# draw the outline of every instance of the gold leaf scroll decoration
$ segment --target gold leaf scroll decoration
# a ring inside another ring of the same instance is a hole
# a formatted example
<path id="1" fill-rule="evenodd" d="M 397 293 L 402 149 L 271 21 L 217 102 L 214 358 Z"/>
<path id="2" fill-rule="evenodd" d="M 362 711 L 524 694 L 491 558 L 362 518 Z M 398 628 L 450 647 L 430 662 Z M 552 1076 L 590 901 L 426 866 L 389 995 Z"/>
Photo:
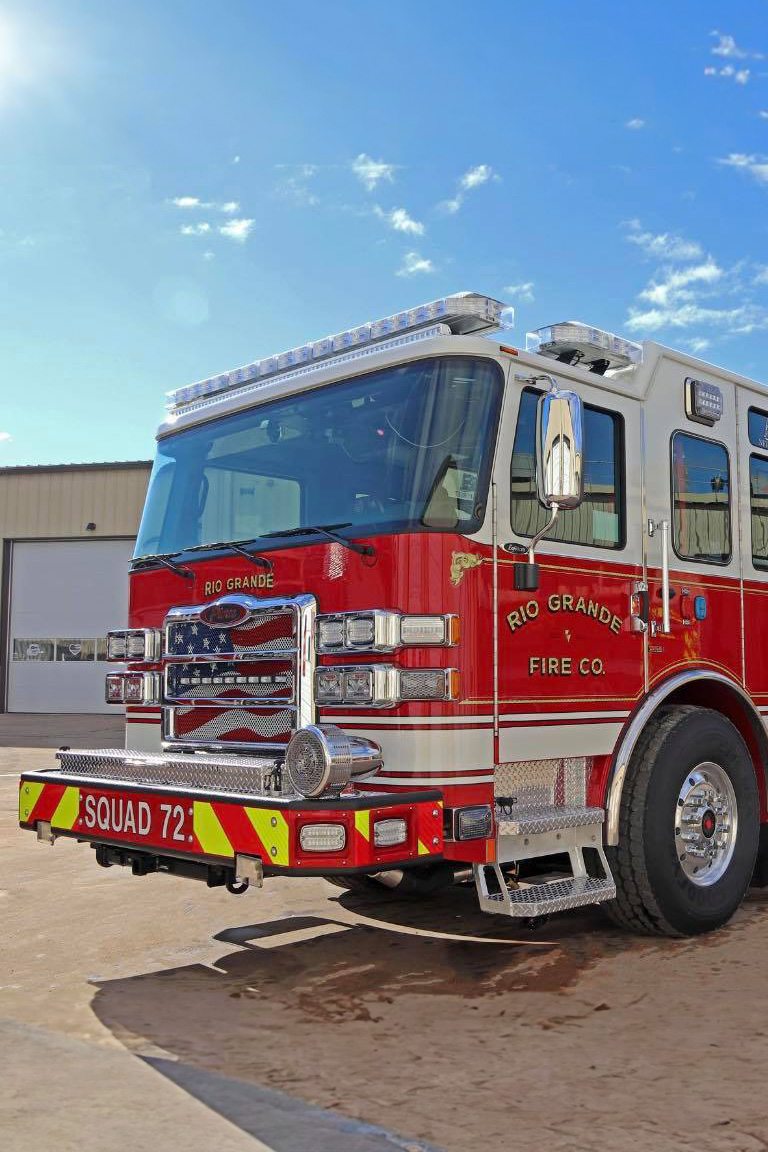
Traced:
<path id="1" fill-rule="evenodd" d="M 467 571 L 482 564 L 482 557 L 474 554 L 454 552 L 452 556 L 450 574 L 450 581 L 452 585 L 457 586 L 459 585 Z"/>

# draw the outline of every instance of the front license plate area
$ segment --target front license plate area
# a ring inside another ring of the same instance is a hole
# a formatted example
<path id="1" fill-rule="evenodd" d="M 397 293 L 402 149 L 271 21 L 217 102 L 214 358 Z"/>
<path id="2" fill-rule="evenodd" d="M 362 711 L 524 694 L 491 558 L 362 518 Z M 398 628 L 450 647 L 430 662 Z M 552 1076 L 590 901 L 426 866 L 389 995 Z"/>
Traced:
<path id="1" fill-rule="evenodd" d="M 79 814 L 75 827 L 81 835 L 175 850 L 190 849 L 194 843 L 192 802 L 170 797 L 157 796 L 149 793 L 102 791 L 81 787 Z"/>

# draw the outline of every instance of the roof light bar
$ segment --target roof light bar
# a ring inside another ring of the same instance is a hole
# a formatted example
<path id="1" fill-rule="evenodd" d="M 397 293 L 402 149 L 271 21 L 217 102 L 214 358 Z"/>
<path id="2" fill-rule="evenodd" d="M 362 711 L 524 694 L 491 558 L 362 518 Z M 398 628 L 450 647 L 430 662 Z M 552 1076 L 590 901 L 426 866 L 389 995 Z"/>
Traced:
<path id="1" fill-rule="evenodd" d="M 624 338 L 579 322 L 572 321 L 554 324 L 526 334 L 526 350 L 567 363 L 576 364 L 583 362 L 602 374 L 605 370 L 622 368 L 641 363 L 643 359 L 642 346 Z"/>
<path id="2" fill-rule="evenodd" d="M 356 358 L 362 351 L 371 352 L 406 341 L 390 338 L 410 334 L 427 335 L 476 333 L 511 326 L 513 312 L 500 301 L 474 293 L 458 293 L 339 333 L 172 391 L 168 395 L 168 408 L 172 410 L 186 409 L 209 397 L 248 385 L 253 386 L 279 375 L 304 375 L 321 362 L 326 366 Z"/>

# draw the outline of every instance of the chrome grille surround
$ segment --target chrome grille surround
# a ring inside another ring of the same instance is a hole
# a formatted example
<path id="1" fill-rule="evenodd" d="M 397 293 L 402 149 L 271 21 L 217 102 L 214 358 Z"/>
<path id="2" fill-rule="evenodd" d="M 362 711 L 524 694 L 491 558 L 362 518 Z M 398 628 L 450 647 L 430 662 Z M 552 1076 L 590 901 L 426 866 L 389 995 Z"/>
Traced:
<path id="1" fill-rule="evenodd" d="M 164 697 L 163 718 L 164 747 L 229 751 L 245 749 L 283 753 L 292 733 L 315 721 L 315 648 L 316 600 L 308 593 L 289 598 L 258 598 L 239 593 L 202 604 L 170 609 L 163 626 Z M 211 627 L 200 616 L 214 604 L 236 604 L 246 612 L 241 623 Z M 263 696 L 261 689 L 270 684 L 243 683 L 258 675 L 257 664 L 269 663 L 268 675 L 279 682 L 279 691 Z M 248 733 L 230 737 L 229 733 Z"/>

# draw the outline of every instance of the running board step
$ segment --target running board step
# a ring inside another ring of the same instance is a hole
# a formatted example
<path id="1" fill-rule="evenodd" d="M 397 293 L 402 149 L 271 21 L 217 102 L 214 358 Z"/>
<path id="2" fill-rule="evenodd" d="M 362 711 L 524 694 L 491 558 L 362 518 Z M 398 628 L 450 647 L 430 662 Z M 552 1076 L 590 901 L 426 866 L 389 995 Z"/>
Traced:
<path id="1" fill-rule="evenodd" d="M 513 917 L 538 917 L 565 911 L 582 906 L 595 904 L 615 898 L 616 888 L 612 879 L 582 876 L 572 877 L 538 884 L 522 885 L 511 890 L 505 886 L 502 892 L 491 894 L 487 892 L 480 894 L 480 885 L 478 884 L 481 908 L 487 912 L 507 914 Z"/>
<path id="2" fill-rule="evenodd" d="M 513 813 L 497 808 L 497 824 L 496 863 L 474 865 L 474 873 L 480 907 L 487 912 L 515 917 L 538 917 L 616 898 L 616 888 L 605 854 L 602 841 L 603 809 L 554 806 L 524 809 Z M 549 880 L 533 875 L 517 879 L 517 866 L 531 860 L 544 860 L 551 857 L 554 877 Z M 563 875 L 563 855 L 568 857 L 571 875 Z"/>

